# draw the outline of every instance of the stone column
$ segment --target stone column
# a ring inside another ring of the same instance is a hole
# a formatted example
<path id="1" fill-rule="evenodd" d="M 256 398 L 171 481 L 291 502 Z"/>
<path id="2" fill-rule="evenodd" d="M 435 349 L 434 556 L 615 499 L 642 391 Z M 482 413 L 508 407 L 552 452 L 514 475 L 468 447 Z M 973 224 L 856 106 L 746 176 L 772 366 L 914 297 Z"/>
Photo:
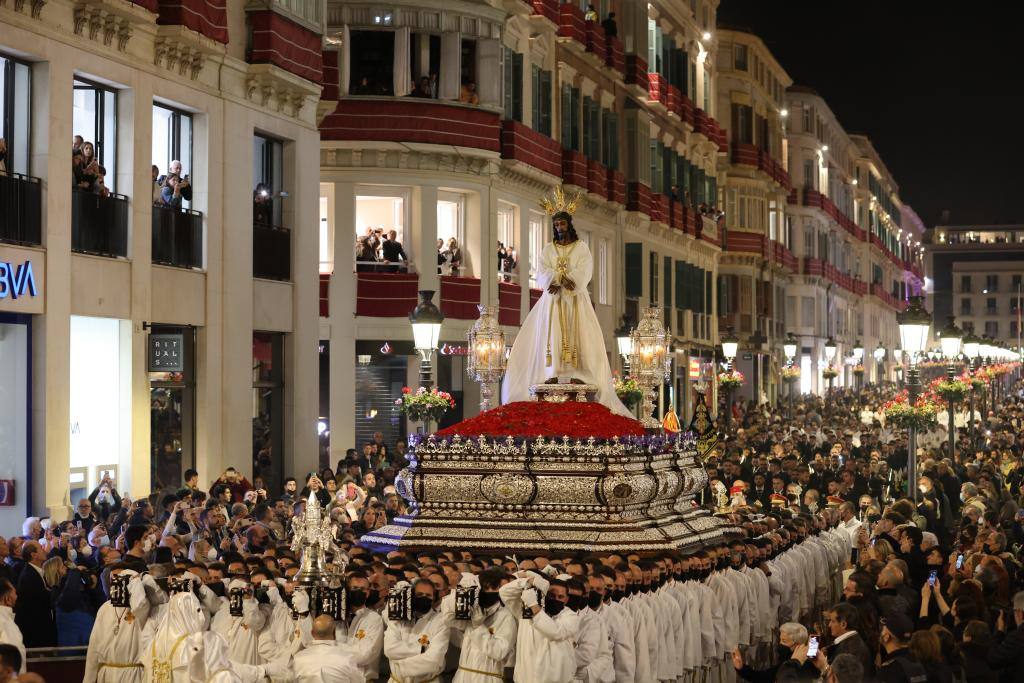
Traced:
<path id="1" fill-rule="evenodd" d="M 355 394 L 356 331 L 351 315 L 355 310 L 357 284 L 353 273 L 353 257 L 352 242 L 354 235 L 351 228 L 355 223 L 355 185 L 350 182 L 333 182 L 324 185 L 334 231 L 333 271 L 328 288 L 330 323 L 330 364 L 329 368 L 330 404 L 330 462 L 334 463 L 343 458 L 347 448 L 355 446 Z"/>

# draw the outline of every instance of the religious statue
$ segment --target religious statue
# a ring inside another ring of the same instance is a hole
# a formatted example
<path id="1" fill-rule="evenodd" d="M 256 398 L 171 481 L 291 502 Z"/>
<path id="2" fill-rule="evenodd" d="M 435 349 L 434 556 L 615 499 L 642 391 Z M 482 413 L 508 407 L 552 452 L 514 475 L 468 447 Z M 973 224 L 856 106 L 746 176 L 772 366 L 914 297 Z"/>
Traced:
<path id="1" fill-rule="evenodd" d="M 617 414 L 633 416 L 615 394 L 602 331 L 587 289 L 593 270 L 593 258 L 587 245 L 579 239 L 573 226 L 572 217 L 578 205 L 579 194 L 569 200 L 559 187 L 552 198 L 545 198 L 541 205 L 552 218 L 553 240 L 545 245 L 541 253 L 536 273 L 538 287 L 543 290 L 543 295 L 529 313 L 516 338 L 509 356 L 501 394 L 502 403 L 531 400 L 531 388 L 554 378 L 570 378 L 574 381 L 597 387 L 596 400 Z"/>
<path id="2" fill-rule="evenodd" d="M 328 573 L 325 564 L 325 557 L 328 551 L 335 554 L 341 553 L 334 542 L 335 530 L 329 516 L 322 515 L 321 508 L 315 491 L 311 490 L 302 517 L 293 519 L 292 525 L 294 534 L 290 550 L 297 553 L 301 552 L 300 570 L 295 579 L 302 584 L 307 585 L 320 582 Z"/>

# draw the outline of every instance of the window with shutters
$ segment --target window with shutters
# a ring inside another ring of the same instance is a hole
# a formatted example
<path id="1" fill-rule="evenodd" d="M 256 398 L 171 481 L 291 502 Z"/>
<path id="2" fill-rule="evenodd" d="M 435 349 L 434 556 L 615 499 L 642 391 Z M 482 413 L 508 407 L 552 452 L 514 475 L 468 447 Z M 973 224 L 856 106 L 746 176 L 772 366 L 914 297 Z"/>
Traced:
<path id="1" fill-rule="evenodd" d="M 659 260 L 657 252 L 651 251 L 649 254 L 649 302 L 652 307 L 659 302 Z"/>
<path id="2" fill-rule="evenodd" d="M 753 136 L 752 119 L 753 111 L 751 107 L 741 104 L 733 103 L 731 106 L 731 117 L 733 142 L 740 144 L 753 144 Z"/>
<path id="3" fill-rule="evenodd" d="M 581 145 L 580 125 L 581 113 L 580 90 L 567 84 L 562 86 L 560 115 L 561 119 L 561 141 L 563 148 L 582 152 Z"/>
<path id="4" fill-rule="evenodd" d="M 642 295 L 642 259 L 643 247 L 642 243 L 627 243 L 624 245 L 625 277 L 625 294 L 628 299 L 639 299 Z"/>
<path id="5" fill-rule="evenodd" d="M 503 79 L 504 101 L 504 118 L 521 122 L 523 117 L 522 93 L 523 89 L 523 55 L 509 48 L 503 47 Z"/>
<path id="6" fill-rule="evenodd" d="M 801 314 L 800 325 L 803 327 L 810 327 L 812 328 L 816 326 L 815 313 L 816 308 L 814 297 L 801 297 Z"/>
<path id="7" fill-rule="evenodd" d="M 532 112 L 532 128 L 541 134 L 551 137 L 552 133 L 552 104 L 551 100 L 552 90 L 552 83 L 551 72 L 540 68 L 534 65 L 531 72 L 532 84 L 532 96 L 531 100 Z"/>
<path id="8" fill-rule="evenodd" d="M 735 69 L 739 71 L 746 71 L 748 68 L 748 62 L 747 45 L 738 44 L 734 46 L 734 59 Z"/>
<path id="9" fill-rule="evenodd" d="M 677 190 L 676 185 L 673 179 L 674 159 L 674 153 L 671 148 L 662 145 L 662 157 L 663 159 L 661 172 L 662 174 L 662 192 L 667 195 L 674 196 Z"/>
<path id="10" fill-rule="evenodd" d="M 530 256 L 529 261 L 530 271 L 529 275 L 531 288 L 536 288 L 537 284 L 536 275 L 540 265 L 543 248 L 547 240 L 547 233 L 545 227 L 545 221 L 543 216 L 537 212 L 531 211 L 529 214 L 529 240 L 530 248 L 529 252 Z"/>
<path id="11" fill-rule="evenodd" d="M 662 74 L 663 65 L 663 43 L 664 39 L 662 31 L 654 19 L 648 18 L 648 68 L 649 72 Z"/>
<path id="12" fill-rule="evenodd" d="M 602 110 L 602 147 L 601 162 L 610 170 L 620 170 L 619 159 L 619 154 L 618 113 L 606 110 Z"/>
<path id="13" fill-rule="evenodd" d="M 664 152 L 665 148 L 662 142 L 651 140 L 650 145 L 650 156 L 651 186 L 652 192 L 661 193 L 665 191 L 664 182 Z"/>
<path id="14" fill-rule="evenodd" d="M 710 116 L 711 110 L 711 98 L 712 76 L 710 69 L 705 68 L 703 88 L 703 108 Z"/>

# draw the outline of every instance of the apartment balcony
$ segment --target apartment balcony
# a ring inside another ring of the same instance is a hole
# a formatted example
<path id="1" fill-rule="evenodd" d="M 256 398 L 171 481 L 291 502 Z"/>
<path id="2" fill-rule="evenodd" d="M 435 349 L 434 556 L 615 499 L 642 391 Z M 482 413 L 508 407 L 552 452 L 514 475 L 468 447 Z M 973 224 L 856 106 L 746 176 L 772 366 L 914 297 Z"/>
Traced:
<path id="1" fill-rule="evenodd" d="M 569 44 L 574 45 L 584 49 L 586 45 L 586 23 L 584 17 L 584 11 L 577 5 L 569 3 L 559 5 L 558 28 L 557 35 L 561 38 L 571 39 L 573 42 Z"/>
<path id="2" fill-rule="evenodd" d="M 319 317 L 329 317 L 329 285 L 331 274 L 320 273 L 319 278 Z"/>
<path id="3" fill-rule="evenodd" d="M 13 173 L 11 174 L 0 174 L 0 242 L 37 246 L 41 244 L 41 181 L 37 178 Z"/>
<path id="4" fill-rule="evenodd" d="M 533 14 L 547 19 L 556 25 L 559 25 L 559 9 L 560 5 L 559 0 L 532 0 Z"/>
<path id="5" fill-rule="evenodd" d="M 321 140 L 328 141 L 388 142 L 432 144 L 501 153 L 503 141 L 501 120 L 498 114 L 477 107 L 427 99 L 380 97 L 361 97 L 357 99 L 341 99 L 333 113 L 327 115 L 320 125 Z"/>
<path id="6" fill-rule="evenodd" d="M 127 258 L 129 198 L 125 196 L 111 193 L 106 197 L 76 188 L 72 192 L 72 251 L 109 257 Z"/>
<path id="7" fill-rule="evenodd" d="M 512 120 L 503 120 L 501 124 L 501 153 L 503 159 L 521 163 L 555 177 L 561 177 L 561 149 L 558 142 L 542 134 L 519 122 Z"/>
<path id="8" fill-rule="evenodd" d="M 650 216 L 651 212 L 652 194 L 650 188 L 643 184 L 638 182 L 630 182 L 627 186 L 627 196 L 626 209 L 629 211 L 635 211 Z"/>
<path id="9" fill-rule="evenodd" d="M 587 159 L 587 189 L 588 193 L 593 194 L 605 199 L 608 199 L 608 173 L 606 168 L 598 161 L 591 159 Z"/>
<path id="10" fill-rule="evenodd" d="M 735 230 L 729 230 L 723 244 L 723 250 L 729 253 L 746 253 L 764 255 L 765 247 L 764 248 L 765 239 L 764 235 L 760 233 Z"/>
<path id="11" fill-rule="evenodd" d="M 605 44 L 606 49 L 605 56 L 605 65 L 618 72 L 625 79 L 626 65 L 623 43 L 616 37 L 605 37 Z"/>
<path id="12" fill-rule="evenodd" d="M 561 175 L 564 183 L 569 185 L 573 185 L 583 189 L 588 188 L 587 179 L 587 159 L 582 153 L 575 150 L 567 149 L 562 151 L 562 171 Z"/>
<path id="13" fill-rule="evenodd" d="M 622 172 L 615 170 L 609 170 L 607 173 L 607 198 L 611 201 L 623 206 L 626 206 L 626 188 L 625 177 Z"/>
<path id="14" fill-rule="evenodd" d="M 668 94 L 667 89 L 669 85 L 662 75 L 655 72 L 647 74 L 648 88 L 648 102 L 652 104 L 659 104 L 667 108 L 668 106 Z"/>
<path id="15" fill-rule="evenodd" d="M 284 281 L 290 280 L 291 252 L 291 237 L 289 228 L 260 222 L 253 221 L 253 277 L 257 278 Z"/>
<path id="16" fill-rule="evenodd" d="M 654 192 L 651 196 L 650 209 L 650 217 L 652 221 L 668 224 L 670 220 L 670 197 L 660 192 Z"/>
<path id="17" fill-rule="evenodd" d="M 680 200 L 670 198 L 669 207 L 669 218 L 667 221 L 672 228 L 681 232 L 685 232 L 686 228 L 684 214 L 685 208 Z"/>
<path id="18" fill-rule="evenodd" d="M 817 276 L 824 276 L 824 263 L 822 260 L 812 257 L 803 257 L 802 270 L 802 275 Z"/>
<path id="19" fill-rule="evenodd" d="M 646 61 L 640 56 L 633 54 L 627 54 L 625 57 L 625 82 L 629 85 L 635 85 L 645 92 L 649 92 L 648 74 Z"/>
<path id="20" fill-rule="evenodd" d="M 181 26 L 197 33 L 218 43 L 227 44 L 229 40 L 227 9 L 226 3 L 217 3 L 204 0 L 177 0 L 173 2 L 159 2 L 158 24 L 166 26 Z"/>
<path id="21" fill-rule="evenodd" d="M 585 21 L 585 51 L 598 57 L 602 63 L 606 60 L 607 52 L 606 39 L 604 30 L 600 23 L 595 21 Z"/>
<path id="22" fill-rule="evenodd" d="M 702 109 L 696 108 L 694 111 L 694 132 L 705 136 L 709 141 L 713 142 L 718 146 L 720 151 L 727 151 L 728 147 L 727 139 L 724 131 L 717 122 Z"/>
<path id="23" fill-rule="evenodd" d="M 757 167 L 760 151 L 755 145 L 746 143 L 733 143 L 731 151 L 731 160 L 733 164 Z"/>
<path id="24" fill-rule="evenodd" d="M 769 241 L 767 249 L 770 255 L 770 259 L 773 263 L 782 267 L 794 273 L 799 272 L 799 260 L 790 250 L 781 243 L 774 241 Z"/>
<path id="25" fill-rule="evenodd" d="M 406 318 L 415 307 L 418 300 L 418 285 L 419 279 L 418 274 L 403 272 L 356 271 L 356 315 L 368 317 L 395 317 Z"/>
<path id="26" fill-rule="evenodd" d="M 692 127 L 695 123 L 693 102 L 675 86 L 670 86 L 669 91 L 669 111 L 679 117 L 681 121 L 687 123 Z"/>
<path id="27" fill-rule="evenodd" d="M 498 289 L 498 301 L 499 305 L 498 318 L 499 324 L 505 325 L 516 326 L 520 326 L 520 310 L 521 286 L 516 283 L 499 282 Z"/>
<path id="28" fill-rule="evenodd" d="M 203 268 L 203 216 L 201 212 L 188 209 L 177 209 L 167 206 L 153 205 L 152 210 L 152 263 L 183 268 Z"/>
<path id="29" fill-rule="evenodd" d="M 480 282 L 479 278 L 451 276 L 440 276 L 440 308 L 445 317 L 454 319 L 469 320 L 476 320 L 479 316 L 478 306 L 480 302 Z"/>

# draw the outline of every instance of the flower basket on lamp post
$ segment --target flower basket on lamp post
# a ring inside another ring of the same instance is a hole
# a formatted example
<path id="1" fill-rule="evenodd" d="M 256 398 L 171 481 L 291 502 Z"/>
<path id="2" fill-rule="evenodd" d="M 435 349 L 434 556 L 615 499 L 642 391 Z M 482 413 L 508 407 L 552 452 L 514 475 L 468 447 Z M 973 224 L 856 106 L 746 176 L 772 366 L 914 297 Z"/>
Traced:
<path id="1" fill-rule="evenodd" d="M 403 387 L 401 398 L 395 400 L 395 404 L 399 407 L 400 411 L 408 417 L 411 421 L 423 423 L 424 432 L 429 432 L 430 422 L 438 422 L 449 409 L 455 407 L 455 400 L 449 393 L 435 388 L 428 390 L 422 386 L 415 391 L 408 387 Z"/>
<path id="2" fill-rule="evenodd" d="M 882 407 L 886 418 L 886 423 L 902 429 L 914 429 L 919 432 L 929 429 L 937 424 L 938 405 L 929 394 L 922 395 L 911 405 L 906 391 L 902 391 L 894 398 Z"/>
<path id="3" fill-rule="evenodd" d="M 618 398 L 625 406 L 631 410 L 643 399 L 644 394 L 642 388 L 636 380 L 631 377 L 623 379 L 616 373 L 614 379 L 614 389 Z"/>

